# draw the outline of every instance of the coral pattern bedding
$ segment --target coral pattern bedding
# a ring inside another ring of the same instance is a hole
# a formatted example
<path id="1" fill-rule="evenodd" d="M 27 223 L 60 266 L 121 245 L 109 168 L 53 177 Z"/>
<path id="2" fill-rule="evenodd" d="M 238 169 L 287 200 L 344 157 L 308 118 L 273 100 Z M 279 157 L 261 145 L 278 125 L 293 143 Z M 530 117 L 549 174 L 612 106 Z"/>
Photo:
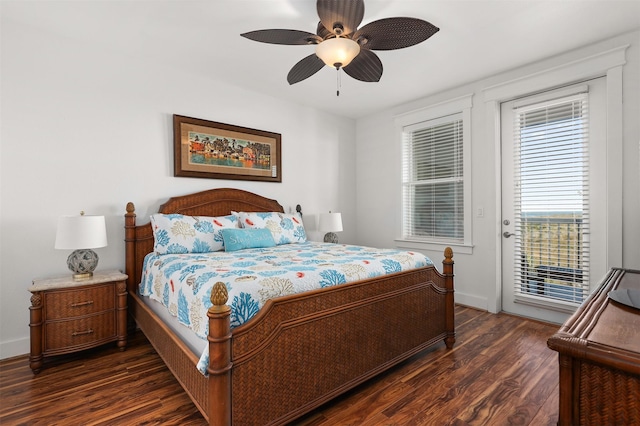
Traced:
<path id="1" fill-rule="evenodd" d="M 391 249 L 381 249 L 349 245 L 305 242 L 227 252 L 221 251 L 204 253 L 162 254 L 150 253 L 145 259 L 142 280 L 139 287 L 139 293 L 161 303 L 182 323 L 203 339 L 204 350 L 197 368 L 204 374 L 208 363 L 208 346 L 205 341 L 208 333 L 207 309 L 211 306 L 210 297 L 212 285 L 221 280 L 227 287 L 231 309 L 231 328 L 240 326 L 254 316 L 268 299 L 375 277 L 432 265 L 431 260 L 422 254 Z"/>

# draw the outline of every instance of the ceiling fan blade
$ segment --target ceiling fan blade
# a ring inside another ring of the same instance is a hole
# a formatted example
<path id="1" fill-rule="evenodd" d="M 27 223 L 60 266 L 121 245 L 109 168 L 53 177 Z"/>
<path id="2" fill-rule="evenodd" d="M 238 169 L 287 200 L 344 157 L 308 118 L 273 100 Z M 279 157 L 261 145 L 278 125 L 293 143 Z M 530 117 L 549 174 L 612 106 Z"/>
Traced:
<path id="1" fill-rule="evenodd" d="M 426 21 L 414 18 L 397 17 L 395 18 L 386 18 L 372 22 L 362 27 L 353 35 L 353 39 L 368 49 L 377 50 L 391 50 L 405 48 L 419 43 L 427 39 L 439 31 L 439 28 Z"/>
<path id="2" fill-rule="evenodd" d="M 288 74 L 287 79 L 290 85 L 297 83 L 311 76 L 316 73 L 325 66 L 324 62 L 318 57 L 314 54 L 313 54 L 306 57 L 293 66 Z"/>
<path id="3" fill-rule="evenodd" d="M 336 35 L 349 34 L 353 33 L 361 22 L 364 16 L 364 0 L 317 0 L 317 11 L 321 21 L 325 28 Z"/>
<path id="4" fill-rule="evenodd" d="M 316 35 L 312 33 L 304 31 L 284 29 L 267 29 L 265 30 L 258 30 L 240 34 L 244 37 L 256 41 L 265 43 L 289 45 L 301 45 L 316 44 L 322 41 L 322 39 Z"/>
<path id="5" fill-rule="evenodd" d="M 365 49 L 361 49 L 359 54 L 347 66 L 343 67 L 344 72 L 355 79 L 366 82 L 378 82 L 382 76 L 383 70 L 383 66 L 377 55 L 369 50 Z"/>

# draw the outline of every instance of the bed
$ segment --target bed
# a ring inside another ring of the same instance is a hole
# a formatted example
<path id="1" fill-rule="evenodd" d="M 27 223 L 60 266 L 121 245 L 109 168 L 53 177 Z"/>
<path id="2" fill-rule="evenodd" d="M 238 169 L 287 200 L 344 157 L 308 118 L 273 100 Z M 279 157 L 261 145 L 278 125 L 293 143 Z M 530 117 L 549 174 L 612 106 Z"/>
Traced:
<path id="1" fill-rule="evenodd" d="M 210 425 L 259 425 L 288 423 L 372 377 L 427 348 L 443 343 L 450 349 L 455 341 L 454 318 L 453 256 L 451 248 L 445 249 L 442 274 L 432 265 L 267 300 L 257 314 L 242 325 L 232 328 L 227 288 L 223 282 L 216 282 L 211 291 L 211 306 L 208 310 L 208 363 L 205 376 L 196 368 L 201 356 L 176 333 L 139 293 L 145 257 L 154 250 L 154 235 L 151 223 L 137 224 L 134 203 L 127 204 L 125 217 L 126 268 L 130 315 L 148 339 Z M 243 190 L 222 188 L 171 198 L 159 208 L 159 213 L 214 217 L 229 215 L 233 212 L 285 212 L 277 201 Z"/>

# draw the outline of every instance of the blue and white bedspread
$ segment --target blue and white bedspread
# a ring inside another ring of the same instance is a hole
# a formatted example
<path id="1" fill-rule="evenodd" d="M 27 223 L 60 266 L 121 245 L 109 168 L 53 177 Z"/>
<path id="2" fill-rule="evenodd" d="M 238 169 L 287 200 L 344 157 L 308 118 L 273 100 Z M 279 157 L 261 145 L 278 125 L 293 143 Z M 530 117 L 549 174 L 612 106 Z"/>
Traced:
<path id="1" fill-rule="evenodd" d="M 211 306 L 210 295 L 213 284 L 219 281 L 225 283 L 229 294 L 228 303 L 231 307 L 231 328 L 237 327 L 254 316 L 267 300 L 277 297 L 341 284 L 431 265 L 431 260 L 422 254 L 391 249 L 378 249 L 358 246 L 312 242 L 286 244 L 268 248 L 248 249 L 231 252 L 223 251 L 193 254 L 149 254 L 145 259 L 142 281 L 139 287 L 140 294 L 160 302 L 183 324 L 191 329 L 206 342 L 208 331 L 207 309 Z M 200 359 L 198 368 L 204 375 L 208 364 L 208 344 Z"/>

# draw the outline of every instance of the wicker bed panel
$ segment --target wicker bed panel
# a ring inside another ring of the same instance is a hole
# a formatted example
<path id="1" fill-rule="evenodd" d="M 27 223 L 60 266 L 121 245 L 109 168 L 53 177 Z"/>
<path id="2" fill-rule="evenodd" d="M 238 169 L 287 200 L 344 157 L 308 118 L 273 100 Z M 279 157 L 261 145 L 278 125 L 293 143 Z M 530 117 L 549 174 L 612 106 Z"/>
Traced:
<path id="1" fill-rule="evenodd" d="M 270 340 L 242 360 L 235 359 L 233 374 L 233 393 L 253 386 L 265 389 L 258 398 L 255 394 L 246 395 L 240 400 L 234 398 L 233 425 L 255 425 L 268 424 L 271 418 L 274 425 L 282 423 L 295 417 L 297 410 L 303 412 L 322 403 L 416 353 L 444 337 L 444 303 L 433 297 L 434 289 L 429 283 L 422 283 L 399 290 L 394 296 L 385 298 L 373 297 L 361 299 L 356 303 L 344 305 L 332 312 L 301 313 L 301 317 L 280 325 L 276 336 L 271 336 Z M 291 349 L 282 353 L 283 345 Z M 428 303 L 424 310 L 425 300 L 434 301 Z M 273 380 L 274 373 L 279 380 Z"/>
<path id="2" fill-rule="evenodd" d="M 640 401 L 638 397 L 640 393 L 640 381 L 638 377 L 621 371 L 608 368 L 588 362 L 580 362 L 580 395 L 579 399 L 580 409 L 580 425 L 602 425 L 606 424 L 627 425 L 640 425 Z"/>
<path id="3" fill-rule="evenodd" d="M 227 215 L 232 211 L 251 211 L 268 212 L 273 211 L 284 212 L 282 206 L 275 200 L 262 197 L 258 197 L 254 194 L 249 192 L 236 189 L 220 188 L 184 196 L 174 197 L 170 199 L 160 207 L 159 213 L 176 213 L 188 215 L 213 216 Z"/>
<path id="4" fill-rule="evenodd" d="M 314 313 L 323 312 L 374 297 L 388 294 L 412 286 L 422 283 L 428 283 L 444 298 L 445 290 L 438 287 L 434 284 L 434 279 L 437 274 L 433 268 L 429 269 L 425 268 L 420 270 L 416 270 L 380 277 L 374 281 L 356 282 L 310 292 L 304 296 L 296 295 L 281 298 L 275 303 L 269 300 L 254 318 L 247 324 L 234 329 L 233 352 L 233 357 L 236 363 L 242 360 L 249 350 L 255 347 L 255 341 L 267 341 L 273 332 L 283 321 L 291 317 L 292 312 L 298 317 Z"/>

